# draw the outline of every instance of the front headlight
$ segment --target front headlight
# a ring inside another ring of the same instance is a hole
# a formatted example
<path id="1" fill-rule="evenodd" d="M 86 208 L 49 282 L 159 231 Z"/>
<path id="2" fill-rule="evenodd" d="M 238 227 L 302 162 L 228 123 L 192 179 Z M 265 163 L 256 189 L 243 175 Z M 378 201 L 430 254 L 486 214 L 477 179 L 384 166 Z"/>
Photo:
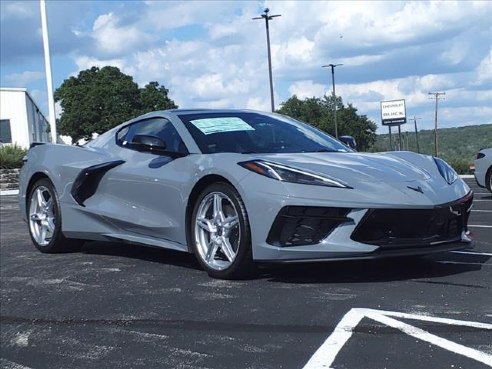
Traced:
<path id="1" fill-rule="evenodd" d="M 259 160 L 253 160 L 237 163 L 241 166 L 256 173 L 276 180 L 293 183 L 312 185 L 345 188 L 352 188 L 343 182 L 323 175 L 285 166 L 280 164 Z"/>
<path id="2" fill-rule="evenodd" d="M 454 183 L 458 178 L 458 174 L 456 172 L 450 165 L 440 158 L 434 157 L 434 161 L 441 175 L 446 181 L 449 185 L 450 184 Z"/>

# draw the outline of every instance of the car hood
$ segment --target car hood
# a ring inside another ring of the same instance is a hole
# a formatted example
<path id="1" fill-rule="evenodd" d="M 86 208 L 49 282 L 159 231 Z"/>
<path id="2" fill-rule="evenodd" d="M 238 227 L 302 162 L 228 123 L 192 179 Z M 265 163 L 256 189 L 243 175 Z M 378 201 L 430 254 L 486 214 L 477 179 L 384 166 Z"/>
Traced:
<path id="1" fill-rule="evenodd" d="M 374 154 L 362 153 L 348 153 L 335 152 L 331 153 L 306 153 L 284 154 L 267 154 L 256 158 L 273 162 L 326 175 L 343 181 L 350 185 L 354 180 L 358 182 L 383 182 L 388 183 L 422 181 L 428 181 L 431 177 L 429 170 L 433 170 L 437 172 L 437 168 L 434 163 L 430 166 L 415 163 L 389 153 Z M 425 164 L 429 164 L 430 157 L 419 155 L 420 162 L 424 158 Z"/>

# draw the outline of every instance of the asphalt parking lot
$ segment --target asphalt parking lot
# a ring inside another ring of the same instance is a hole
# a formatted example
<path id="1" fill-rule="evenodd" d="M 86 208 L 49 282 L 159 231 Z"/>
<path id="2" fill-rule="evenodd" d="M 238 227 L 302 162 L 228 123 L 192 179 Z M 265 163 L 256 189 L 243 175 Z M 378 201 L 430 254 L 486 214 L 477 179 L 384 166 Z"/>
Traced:
<path id="1" fill-rule="evenodd" d="M 469 224 L 476 238 L 473 250 L 443 253 L 423 258 L 262 267 L 258 278 L 244 281 L 211 280 L 198 266 L 192 256 L 169 251 L 115 243 L 88 243 L 81 252 L 55 255 L 40 254 L 31 243 L 25 223 L 21 221 L 15 196 L 1 196 L 1 237 L 0 260 L 1 286 L 1 342 L 0 367 L 13 369 L 34 368 L 363 368 L 492 368 L 492 196 L 483 189 L 478 188 L 473 179 L 466 179 L 476 194 Z"/>

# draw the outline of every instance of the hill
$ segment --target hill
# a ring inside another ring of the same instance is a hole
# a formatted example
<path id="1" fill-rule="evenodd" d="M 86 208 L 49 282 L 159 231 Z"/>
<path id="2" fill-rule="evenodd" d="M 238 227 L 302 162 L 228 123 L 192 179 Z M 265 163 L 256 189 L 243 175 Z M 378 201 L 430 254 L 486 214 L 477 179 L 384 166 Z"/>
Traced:
<path id="1" fill-rule="evenodd" d="M 469 166 L 476 157 L 477 152 L 481 149 L 487 147 L 492 147 L 492 124 L 479 125 L 453 128 L 448 128 L 438 129 L 439 147 L 439 157 L 447 161 L 461 174 L 470 173 Z M 419 140 L 420 152 L 424 154 L 434 155 L 434 130 L 422 130 L 418 132 Z M 414 132 L 402 132 L 402 149 L 417 152 L 416 145 L 416 138 Z M 371 151 L 386 151 L 390 150 L 389 139 L 389 134 L 382 134 L 377 136 L 376 141 Z M 393 146 L 397 146 L 398 135 L 392 133 Z M 396 131 L 396 127 L 392 130 Z"/>

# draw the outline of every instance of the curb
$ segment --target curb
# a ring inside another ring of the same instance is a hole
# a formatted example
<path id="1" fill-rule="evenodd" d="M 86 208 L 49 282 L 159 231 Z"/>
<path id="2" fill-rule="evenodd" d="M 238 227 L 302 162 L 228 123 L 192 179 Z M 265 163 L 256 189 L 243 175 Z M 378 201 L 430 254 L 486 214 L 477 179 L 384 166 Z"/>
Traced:
<path id="1" fill-rule="evenodd" d="M 18 195 L 19 191 L 18 189 L 13 189 L 15 190 L 4 190 L 0 191 L 0 196 L 9 195 Z"/>

